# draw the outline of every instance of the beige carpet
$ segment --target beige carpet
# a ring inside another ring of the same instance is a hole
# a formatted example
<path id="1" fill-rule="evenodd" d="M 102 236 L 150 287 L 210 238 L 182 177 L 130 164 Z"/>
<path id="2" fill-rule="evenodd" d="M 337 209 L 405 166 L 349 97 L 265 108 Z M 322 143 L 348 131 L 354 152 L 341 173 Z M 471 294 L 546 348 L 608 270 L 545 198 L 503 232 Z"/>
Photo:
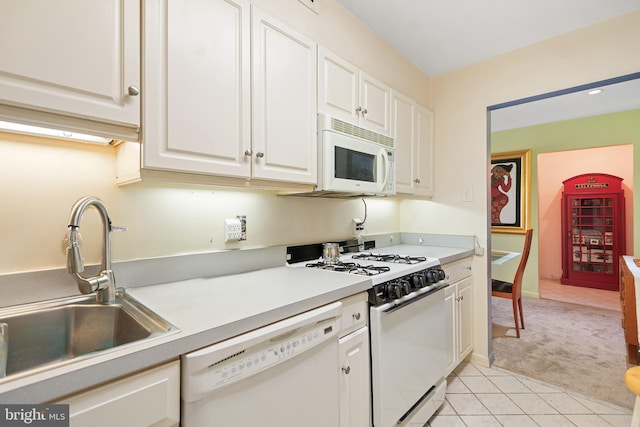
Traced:
<path id="1" fill-rule="evenodd" d="M 620 321 L 621 312 L 549 300 L 523 298 L 525 330 L 521 330 L 521 339 L 516 338 L 511 300 L 493 297 L 492 302 L 492 325 L 494 362 L 495 366 L 589 396 L 632 409 L 635 397 L 624 385 L 624 375 L 627 369 L 625 343 Z"/>

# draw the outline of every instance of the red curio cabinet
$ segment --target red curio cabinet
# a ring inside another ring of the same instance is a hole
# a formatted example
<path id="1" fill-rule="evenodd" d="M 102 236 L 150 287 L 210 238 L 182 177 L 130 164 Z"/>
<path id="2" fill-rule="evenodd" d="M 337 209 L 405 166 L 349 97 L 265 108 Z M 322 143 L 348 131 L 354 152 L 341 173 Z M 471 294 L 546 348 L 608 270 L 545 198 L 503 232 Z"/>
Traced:
<path id="1" fill-rule="evenodd" d="M 622 178 L 611 175 L 594 173 L 579 175 L 565 180 L 562 198 L 562 260 L 563 274 L 561 280 L 563 284 L 619 291 L 618 268 L 619 257 L 625 253 L 625 234 L 624 195 L 622 187 Z"/>

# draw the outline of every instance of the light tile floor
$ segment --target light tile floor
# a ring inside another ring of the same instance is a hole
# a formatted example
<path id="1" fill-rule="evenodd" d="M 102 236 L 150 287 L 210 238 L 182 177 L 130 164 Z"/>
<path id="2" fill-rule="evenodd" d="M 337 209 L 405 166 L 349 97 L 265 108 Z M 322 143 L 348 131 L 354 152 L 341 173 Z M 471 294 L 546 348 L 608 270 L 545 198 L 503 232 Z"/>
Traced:
<path id="1" fill-rule="evenodd" d="M 557 387 L 498 368 L 487 368 L 463 361 L 449 377 L 445 403 L 426 425 L 433 427 L 511 426 L 516 427 L 542 426 L 557 427 L 569 426 L 588 427 L 613 426 L 628 427 L 631 422 L 631 410 L 561 389 Z"/>

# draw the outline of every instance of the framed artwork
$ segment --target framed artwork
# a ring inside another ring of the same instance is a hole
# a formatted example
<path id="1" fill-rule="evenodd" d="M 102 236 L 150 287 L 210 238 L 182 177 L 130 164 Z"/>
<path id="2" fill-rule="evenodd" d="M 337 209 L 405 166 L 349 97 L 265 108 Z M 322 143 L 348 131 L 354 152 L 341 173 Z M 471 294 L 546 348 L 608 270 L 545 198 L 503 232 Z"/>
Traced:
<path id="1" fill-rule="evenodd" d="M 492 153 L 489 173 L 491 197 L 490 205 L 490 214 L 493 233 L 503 233 L 524 234 L 529 227 L 530 219 L 530 150 L 499 153 Z"/>

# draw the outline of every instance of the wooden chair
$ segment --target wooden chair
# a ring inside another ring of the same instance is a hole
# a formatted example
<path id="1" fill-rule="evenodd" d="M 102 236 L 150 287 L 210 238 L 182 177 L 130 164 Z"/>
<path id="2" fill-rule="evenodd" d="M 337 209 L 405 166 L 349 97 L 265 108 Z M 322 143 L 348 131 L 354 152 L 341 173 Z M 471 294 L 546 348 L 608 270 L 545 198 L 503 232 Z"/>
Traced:
<path id="1" fill-rule="evenodd" d="M 522 280 L 524 272 L 529 255 L 532 239 L 533 229 L 527 229 L 525 236 L 524 248 L 521 257 L 513 282 L 506 282 L 495 279 L 492 279 L 492 296 L 503 298 L 507 298 L 512 300 L 515 325 L 517 338 L 520 338 L 519 324 L 518 319 L 518 311 L 519 313 L 521 328 L 525 328 L 524 323 L 521 296 Z"/>

